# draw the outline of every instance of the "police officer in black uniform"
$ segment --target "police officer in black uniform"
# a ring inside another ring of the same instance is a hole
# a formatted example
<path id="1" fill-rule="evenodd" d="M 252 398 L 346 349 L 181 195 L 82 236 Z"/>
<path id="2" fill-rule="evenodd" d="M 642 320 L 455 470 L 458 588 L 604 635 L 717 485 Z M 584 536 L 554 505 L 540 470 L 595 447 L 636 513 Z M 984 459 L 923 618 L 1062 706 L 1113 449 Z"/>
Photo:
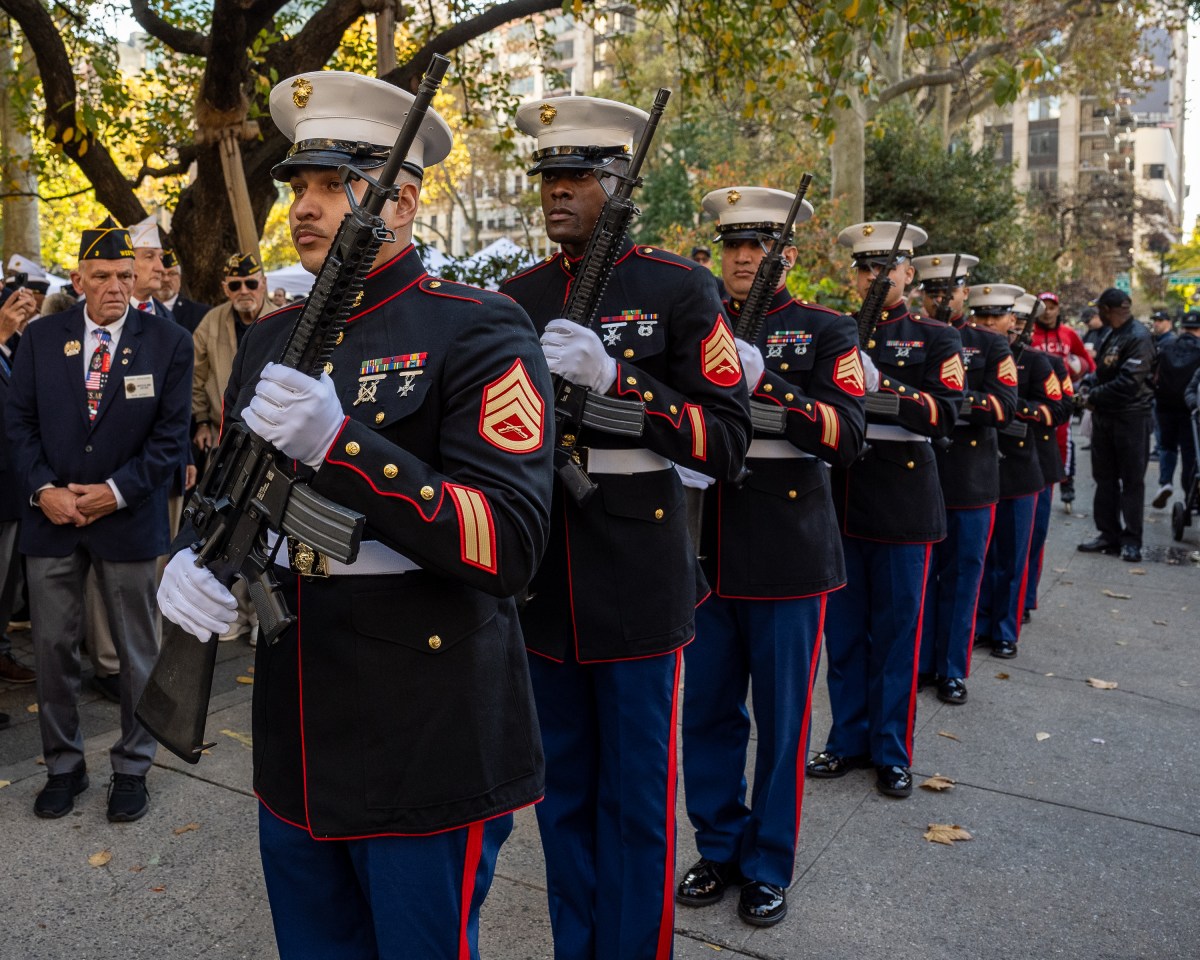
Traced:
<path id="1" fill-rule="evenodd" d="M 276 364 L 300 308 L 294 305 L 261 319 L 242 339 L 225 396 L 225 411 L 311 470 L 314 490 L 367 516 L 364 541 L 354 564 L 340 565 L 291 540 L 276 566 L 299 622 L 274 644 L 257 647 L 253 728 L 255 792 L 260 799 L 260 847 L 281 958 L 477 958 L 478 914 L 515 809 L 536 801 L 543 791 L 543 764 L 514 594 L 525 590 L 546 542 L 550 496 L 550 379 L 529 317 L 506 297 L 428 277 L 410 240 L 423 169 L 445 157 L 452 142 L 447 124 L 430 111 L 398 180 L 400 195 L 381 214 L 397 240 L 384 243 L 325 373 L 317 380 Z M 271 94 L 272 118 L 296 144 L 272 174 L 291 186 L 290 226 L 301 262 L 317 273 L 348 206 L 337 166 L 351 162 L 369 169 L 382 166 L 414 97 L 387 83 L 347 73 L 316 72 L 285 80 Z M 200 636 L 223 631 L 234 617 L 234 598 L 185 549 L 170 562 L 159 596 L 165 615 Z"/>
<path id="2" fill-rule="evenodd" d="M 696 641 L 687 647 L 683 721 L 683 764 L 687 807 L 701 857 L 677 886 L 677 901 L 699 907 L 719 900 L 730 883 L 742 883 L 737 914 L 750 925 L 770 926 L 784 919 L 798 833 L 813 684 L 828 593 L 845 583 L 845 571 L 827 464 L 849 465 L 860 453 L 864 426 L 864 377 L 853 318 L 792 298 L 782 279 L 753 344 L 737 340 L 758 423 L 747 456 L 748 476 L 741 482 L 718 482 L 707 494 L 700 554 L 713 594 L 698 608 Z M 704 210 L 718 219 L 728 309 L 735 326 L 761 260 L 782 229 L 794 196 L 782 190 L 743 186 L 713 191 L 704 198 Z M 752 684 L 757 743 L 753 797 L 746 805 L 745 769 L 750 726 L 746 703 L 748 686 Z M 782 252 L 790 268 L 799 252 L 789 239 Z M 807 220 L 813 213 L 806 200 L 796 220 Z"/>
<path id="3" fill-rule="evenodd" d="M 747 396 L 736 346 L 708 269 L 661 249 L 625 242 L 591 328 L 562 319 L 564 305 L 613 177 L 623 172 L 648 115 L 621 103 L 586 97 L 563 97 L 523 104 L 516 125 L 538 139 L 531 173 L 540 174 L 542 204 L 549 236 L 563 251 L 506 282 L 501 289 L 529 312 L 539 332 L 551 371 L 599 396 L 626 401 L 634 431 L 616 434 L 585 418 L 575 437 L 580 464 L 600 487 L 582 504 L 556 483 L 550 544 L 521 613 L 547 761 L 546 797 L 537 810 L 545 854 L 551 919 L 557 959 L 670 957 L 673 939 L 675 728 L 682 647 L 693 637 L 697 597 L 695 552 L 689 535 L 683 488 L 672 463 L 717 479 L 734 479 L 741 470 L 750 430 Z"/>
<path id="4" fill-rule="evenodd" d="M 1089 383 L 1088 406 L 1093 412 L 1092 460 L 1095 489 L 1093 512 L 1099 536 L 1078 546 L 1081 552 L 1120 554 L 1122 561 L 1137 562 L 1141 561 L 1144 503 L 1144 479 L 1148 458 L 1148 441 L 1153 393 L 1150 377 L 1154 363 L 1154 348 L 1150 333 L 1132 317 L 1130 295 L 1117 288 L 1108 288 L 1096 301 L 1101 321 L 1108 330 L 1097 351 L 1097 369 L 1085 382 Z"/>
<path id="5" fill-rule="evenodd" d="M 995 517 L 995 505 L 999 497 L 997 429 L 1010 422 L 1016 402 L 1017 373 L 1006 338 L 966 322 L 965 305 L 970 288 L 966 285 L 969 271 L 978 264 L 978 258 L 964 254 L 941 254 L 917 257 L 913 262 L 921 278 L 925 312 L 933 316 L 945 298 L 951 310 L 950 324 L 960 333 L 967 386 L 950 441 L 935 443 L 939 477 L 947 512 L 947 537 L 934 546 L 925 608 L 919 670 L 923 681 L 936 683 L 937 699 L 955 706 L 966 702 L 971 648 L 983 569 Z"/>
<path id="6" fill-rule="evenodd" d="M 960 338 L 952 327 L 908 312 L 904 293 L 913 280 L 912 250 L 928 238 L 924 231 L 912 224 L 904 231 L 885 309 L 864 354 L 868 389 L 866 453 L 849 468 L 834 468 L 832 483 L 847 565 L 847 586 L 829 597 L 826 632 L 829 663 L 827 676 L 833 721 L 825 749 L 807 765 L 809 774 L 819 778 L 841 777 L 854 767 L 875 766 L 878 789 L 888 796 L 903 798 L 911 794 L 912 739 L 915 719 L 918 650 L 932 544 L 946 536 L 945 512 L 931 440 L 949 436 L 959 411 L 964 385 Z M 874 221 L 847 227 L 838 242 L 852 248 L 861 296 L 886 262 L 902 224 Z"/>

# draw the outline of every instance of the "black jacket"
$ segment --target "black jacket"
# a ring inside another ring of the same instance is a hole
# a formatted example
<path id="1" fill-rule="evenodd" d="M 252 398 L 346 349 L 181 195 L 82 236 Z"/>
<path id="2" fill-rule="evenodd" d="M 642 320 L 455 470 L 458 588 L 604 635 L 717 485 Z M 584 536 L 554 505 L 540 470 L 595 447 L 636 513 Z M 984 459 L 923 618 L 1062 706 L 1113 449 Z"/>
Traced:
<path id="1" fill-rule="evenodd" d="M 1054 480 L 1043 476 L 1036 443 L 1039 429 L 1054 427 L 1063 397 L 1061 383 L 1054 371 L 1050 355 L 1042 351 L 1026 348 L 1017 360 L 1018 380 L 1016 409 L 1011 427 L 999 432 L 1000 465 L 999 476 L 1001 499 L 1014 499 L 1035 493 Z"/>
<path id="2" fill-rule="evenodd" d="M 1154 380 L 1155 400 L 1158 407 L 1185 408 L 1185 391 L 1196 370 L 1200 368 L 1200 337 L 1185 332 L 1160 351 L 1157 360 Z"/>
<path id="3" fill-rule="evenodd" d="M 1151 379 L 1155 358 L 1155 351 L 1152 336 L 1143 325 L 1131 317 L 1119 328 L 1109 330 L 1097 352 L 1097 367 L 1088 397 L 1088 403 L 1097 414 L 1118 418 L 1142 416 L 1150 411 L 1153 398 Z"/>
<path id="4" fill-rule="evenodd" d="M 1044 484 L 1048 485 L 1060 482 L 1065 474 L 1065 467 L 1058 448 L 1057 427 L 1069 421 L 1074 411 L 1074 391 L 1069 372 L 1061 356 L 1044 351 L 1049 359 L 1054 372 L 1054 380 L 1046 382 L 1051 418 L 1051 424 L 1038 423 L 1031 426 L 1032 433 Z"/>

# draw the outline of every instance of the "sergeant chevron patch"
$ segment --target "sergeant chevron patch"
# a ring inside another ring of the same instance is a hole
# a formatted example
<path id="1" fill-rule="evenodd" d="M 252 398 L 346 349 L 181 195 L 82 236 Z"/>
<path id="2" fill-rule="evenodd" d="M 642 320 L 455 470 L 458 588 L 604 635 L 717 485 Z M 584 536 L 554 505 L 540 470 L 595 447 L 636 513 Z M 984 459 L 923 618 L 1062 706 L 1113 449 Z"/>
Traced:
<path id="1" fill-rule="evenodd" d="M 858 397 L 865 396 L 865 375 L 858 349 L 854 348 L 836 359 L 833 378 L 836 385 L 848 394 Z"/>
<path id="2" fill-rule="evenodd" d="M 742 377 L 740 362 L 733 336 L 723 319 L 719 316 L 713 329 L 702 343 L 702 372 L 706 379 L 719 386 L 731 387 L 739 383 Z"/>
<path id="3" fill-rule="evenodd" d="M 940 378 L 943 384 L 951 389 L 960 391 L 964 388 L 965 373 L 961 356 L 957 351 L 953 356 L 944 361 L 940 369 Z"/>
<path id="4" fill-rule="evenodd" d="M 1062 386 L 1056 374 L 1052 371 L 1047 377 L 1044 384 L 1046 395 L 1053 400 L 1060 400 L 1062 397 Z"/>
<path id="5" fill-rule="evenodd" d="M 1016 366 L 1011 356 L 1006 356 L 999 365 L 998 370 L 998 378 L 1000 382 L 1008 386 L 1014 387 L 1018 385 L 1018 376 Z"/>
<path id="6" fill-rule="evenodd" d="M 533 385 L 522 363 L 518 358 L 507 372 L 484 389 L 479 424 L 480 435 L 493 446 L 511 453 L 523 454 L 538 450 L 543 443 L 545 403 Z"/>

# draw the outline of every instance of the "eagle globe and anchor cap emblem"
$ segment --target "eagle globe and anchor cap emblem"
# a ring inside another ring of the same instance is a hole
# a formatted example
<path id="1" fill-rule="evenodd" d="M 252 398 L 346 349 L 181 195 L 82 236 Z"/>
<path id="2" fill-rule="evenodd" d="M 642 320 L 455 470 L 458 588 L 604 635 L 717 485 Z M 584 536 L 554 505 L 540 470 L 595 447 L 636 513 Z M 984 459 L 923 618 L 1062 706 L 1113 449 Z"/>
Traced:
<path id="1" fill-rule="evenodd" d="M 551 104 L 543 103 L 539 110 L 539 119 L 542 124 L 548 126 L 552 124 L 558 113 L 557 108 Z"/>

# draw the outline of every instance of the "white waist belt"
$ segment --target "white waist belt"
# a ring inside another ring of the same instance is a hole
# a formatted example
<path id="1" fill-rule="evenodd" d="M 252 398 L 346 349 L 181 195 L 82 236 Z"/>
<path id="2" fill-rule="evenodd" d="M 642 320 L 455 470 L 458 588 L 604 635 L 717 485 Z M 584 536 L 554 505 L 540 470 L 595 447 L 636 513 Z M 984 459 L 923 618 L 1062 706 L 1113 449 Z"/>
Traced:
<path id="1" fill-rule="evenodd" d="M 610 449 L 588 448 L 586 459 L 586 469 L 587 473 L 610 474 L 632 474 L 665 470 L 672 468 L 672 462 L 657 454 L 643 448 L 623 449 Z"/>
<path id="2" fill-rule="evenodd" d="M 866 434 L 866 439 L 902 441 L 930 442 L 930 438 L 896 425 L 867 423 Z"/>
<path id="3" fill-rule="evenodd" d="M 786 440 L 776 439 L 753 439 L 746 453 L 746 458 L 767 459 L 816 459 L 813 455 L 805 453 Z"/>
<path id="4" fill-rule="evenodd" d="M 329 576 L 348 576 L 401 574 L 421 569 L 418 564 L 379 541 L 370 540 L 361 542 L 356 560 L 351 564 L 345 564 L 331 558 L 327 559 Z M 275 564 L 285 569 L 290 569 L 286 544 L 283 544 L 275 557 Z M 268 549 L 273 550 L 280 537 L 272 531 L 267 531 Z"/>

